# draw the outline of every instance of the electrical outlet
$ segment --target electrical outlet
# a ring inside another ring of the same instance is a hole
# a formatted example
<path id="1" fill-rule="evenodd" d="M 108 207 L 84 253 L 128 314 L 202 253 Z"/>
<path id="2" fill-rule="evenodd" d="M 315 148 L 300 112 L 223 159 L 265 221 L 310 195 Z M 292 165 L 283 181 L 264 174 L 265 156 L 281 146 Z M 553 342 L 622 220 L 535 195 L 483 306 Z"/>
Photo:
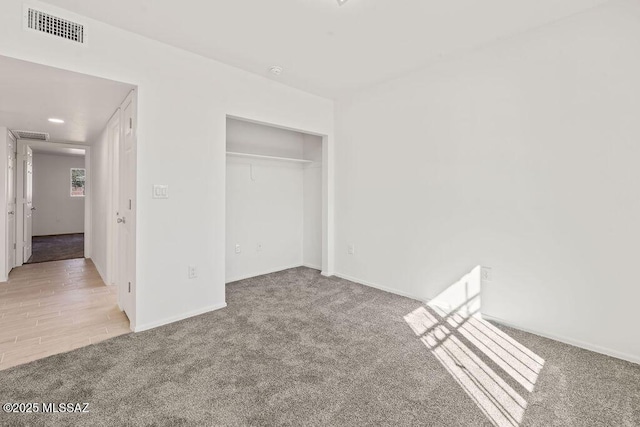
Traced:
<path id="1" fill-rule="evenodd" d="M 262 250 L 262 244 L 260 243 L 258 243 L 256 247 L 256 251 L 259 252 L 263 251 Z"/>
<path id="2" fill-rule="evenodd" d="M 235 247 L 235 252 L 236 254 L 240 254 L 241 252 L 241 248 L 240 244 L 236 244 Z"/>
<path id="3" fill-rule="evenodd" d="M 355 253 L 355 246 L 351 244 L 349 245 L 348 246 L 347 251 L 349 255 L 354 255 Z"/>
<path id="4" fill-rule="evenodd" d="M 489 267 L 481 267 L 481 281 L 484 282 L 491 282 L 492 280 L 492 269 Z"/>
<path id="5" fill-rule="evenodd" d="M 198 277 L 198 273 L 197 268 L 196 266 L 190 265 L 188 268 L 188 277 L 189 279 L 193 279 Z"/>

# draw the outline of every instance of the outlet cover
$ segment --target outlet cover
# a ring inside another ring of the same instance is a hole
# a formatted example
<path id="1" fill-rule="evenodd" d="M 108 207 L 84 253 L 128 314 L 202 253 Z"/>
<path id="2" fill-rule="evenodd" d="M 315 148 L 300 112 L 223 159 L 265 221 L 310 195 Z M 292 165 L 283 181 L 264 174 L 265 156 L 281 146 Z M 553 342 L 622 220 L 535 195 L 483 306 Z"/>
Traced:
<path id="1" fill-rule="evenodd" d="M 236 254 L 240 254 L 241 252 L 241 248 L 240 244 L 236 244 L 235 247 L 235 252 Z"/>
<path id="2" fill-rule="evenodd" d="M 348 245 L 347 251 L 349 255 L 354 255 L 355 253 L 355 246 L 353 245 Z"/>
<path id="3" fill-rule="evenodd" d="M 491 282 L 492 280 L 492 269 L 489 267 L 481 267 L 481 281 L 484 282 Z"/>
<path id="4" fill-rule="evenodd" d="M 189 279 L 193 279 L 198 277 L 198 274 L 197 267 L 192 265 L 188 267 L 188 277 Z"/>

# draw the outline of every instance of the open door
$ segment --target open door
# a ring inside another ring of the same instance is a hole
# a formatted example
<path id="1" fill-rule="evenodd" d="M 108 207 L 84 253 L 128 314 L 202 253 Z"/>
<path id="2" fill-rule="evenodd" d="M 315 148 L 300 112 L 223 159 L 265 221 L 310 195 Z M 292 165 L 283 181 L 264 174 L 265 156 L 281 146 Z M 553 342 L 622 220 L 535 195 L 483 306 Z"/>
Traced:
<path id="1" fill-rule="evenodd" d="M 16 264 L 16 212 L 17 208 L 16 203 L 16 143 L 10 136 L 7 143 L 7 154 L 8 158 L 7 173 L 7 259 L 7 274 Z"/>
<path id="2" fill-rule="evenodd" d="M 23 263 L 28 261 L 32 254 L 32 228 L 33 212 L 35 209 L 33 206 L 33 153 L 31 148 L 26 145 L 23 163 L 23 235 Z"/>
<path id="3" fill-rule="evenodd" d="M 118 155 L 119 159 L 118 176 L 118 207 L 117 216 L 118 236 L 117 240 L 118 254 L 118 274 L 120 305 L 127 315 L 133 328 L 135 324 L 135 226 L 136 220 L 135 216 L 136 144 L 135 92 L 132 92 L 122 105 L 122 119 L 121 123 L 123 134 L 119 141 Z"/>

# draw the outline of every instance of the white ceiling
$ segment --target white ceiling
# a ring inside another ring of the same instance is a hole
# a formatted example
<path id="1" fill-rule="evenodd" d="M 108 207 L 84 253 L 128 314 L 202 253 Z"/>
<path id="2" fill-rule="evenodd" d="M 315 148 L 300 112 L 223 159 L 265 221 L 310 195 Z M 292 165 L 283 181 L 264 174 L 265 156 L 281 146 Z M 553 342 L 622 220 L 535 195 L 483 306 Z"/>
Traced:
<path id="1" fill-rule="evenodd" d="M 89 143 L 101 132 L 110 118 L 134 86 L 121 83 L 0 56 L 0 125 L 5 126 L 12 130 L 23 130 L 49 133 L 51 141 L 66 142 Z M 48 118 L 57 118 L 65 120 L 65 124 L 55 124 L 48 122 Z"/>
<path id="2" fill-rule="evenodd" d="M 576 13 L 607 1 L 600 0 L 350 0 L 340 7 L 336 0 L 123 0 L 97 1 L 75 0 L 44 0 L 49 3 L 107 23 L 238 67 L 255 73 L 269 76 L 268 68 L 273 65 L 283 66 L 284 73 L 276 78 L 286 84 L 327 97 L 335 98 L 420 68 L 441 57 L 530 29 Z"/>

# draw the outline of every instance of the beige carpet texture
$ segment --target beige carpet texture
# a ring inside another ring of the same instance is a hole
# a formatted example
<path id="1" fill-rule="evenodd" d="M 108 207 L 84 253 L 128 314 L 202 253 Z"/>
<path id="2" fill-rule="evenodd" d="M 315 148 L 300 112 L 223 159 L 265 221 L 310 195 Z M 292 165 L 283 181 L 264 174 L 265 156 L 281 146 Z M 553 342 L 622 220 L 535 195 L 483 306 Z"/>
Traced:
<path id="1" fill-rule="evenodd" d="M 88 402 L 89 413 L 19 414 L 0 412 L 0 425 L 7 426 L 121 426 L 547 426 L 640 426 L 640 366 L 454 312 L 446 313 L 413 300 L 335 278 L 327 278 L 308 268 L 298 268 L 227 284 L 227 308 L 137 334 L 130 334 L 0 372 L 0 402 Z"/>

